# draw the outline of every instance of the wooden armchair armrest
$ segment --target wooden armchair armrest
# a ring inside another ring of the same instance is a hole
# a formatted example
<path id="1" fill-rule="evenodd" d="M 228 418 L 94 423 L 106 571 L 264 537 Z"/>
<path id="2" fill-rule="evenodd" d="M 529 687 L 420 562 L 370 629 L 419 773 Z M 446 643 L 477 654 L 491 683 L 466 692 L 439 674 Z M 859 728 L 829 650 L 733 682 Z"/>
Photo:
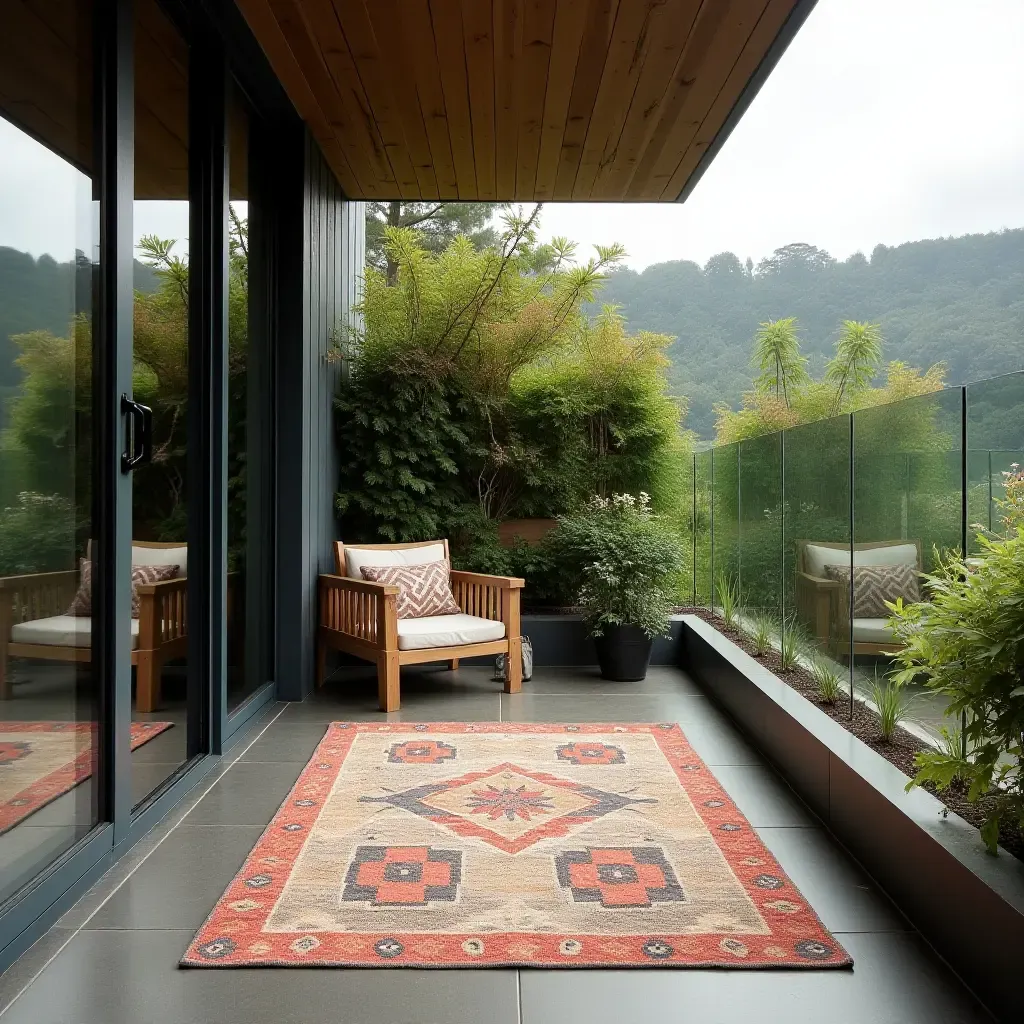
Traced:
<path id="1" fill-rule="evenodd" d="M 184 638 L 187 634 L 187 603 L 188 577 L 178 577 L 149 584 L 139 584 L 136 589 L 139 600 L 139 640 L 138 645 L 140 650 L 152 650 L 169 641 Z"/>
<path id="2" fill-rule="evenodd" d="M 450 574 L 451 581 L 478 584 L 503 590 L 510 590 L 521 589 L 525 587 L 525 580 L 521 578 L 501 576 L 477 573 L 459 570 L 452 570 Z"/>
<path id="3" fill-rule="evenodd" d="M 840 585 L 839 581 L 831 579 L 814 576 L 805 572 L 800 571 L 798 574 L 798 579 L 812 585 L 815 589 L 830 590 L 838 589 Z"/>
<path id="4" fill-rule="evenodd" d="M 347 634 L 369 644 L 388 649 L 397 649 L 397 597 L 401 589 L 395 585 L 322 573 L 319 578 L 319 624 L 321 628 Z"/>
<path id="5" fill-rule="evenodd" d="M 0 632 L 5 640 L 11 624 L 64 614 L 76 594 L 80 574 L 78 570 L 61 571 L 20 575 L 0 578 Z"/>
<path id="6" fill-rule="evenodd" d="M 362 580 L 330 574 L 321 574 L 319 578 L 321 589 L 330 589 L 368 594 L 378 596 L 398 595 L 400 591 L 399 586 L 366 580 Z"/>
<path id="7" fill-rule="evenodd" d="M 0 577 L 0 591 L 24 590 L 70 583 L 77 586 L 79 570 L 69 570 L 4 577 Z"/>

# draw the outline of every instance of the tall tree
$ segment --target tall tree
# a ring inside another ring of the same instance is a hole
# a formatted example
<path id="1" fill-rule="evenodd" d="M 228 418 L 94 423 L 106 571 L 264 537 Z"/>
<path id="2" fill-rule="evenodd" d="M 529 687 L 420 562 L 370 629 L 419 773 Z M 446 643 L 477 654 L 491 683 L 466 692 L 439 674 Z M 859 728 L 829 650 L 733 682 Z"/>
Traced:
<path id="1" fill-rule="evenodd" d="M 781 398 L 788 408 L 792 390 L 808 381 L 809 377 L 806 367 L 807 359 L 801 355 L 796 318 L 789 317 L 761 323 L 755 336 L 753 364 L 761 371 L 754 383 L 758 390 L 774 392 L 777 398 Z"/>
<path id="2" fill-rule="evenodd" d="M 826 380 L 835 387 L 831 415 L 839 413 L 850 396 L 868 386 L 876 374 L 881 360 L 883 342 L 880 325 L 874 323 L 845 320 L 842 325 L 834 356 L 826 368 Z"/>
<path id="3" fill-rule="evenodd" d="M 367 263 L 385 274 L 388 284 L 394 284 L 397 278 L 397 265 L 389 255 L 386 244 L 386 228 L 413 228 L 420 233 L 423 247 L 427 252 L 440 253 L 459 235 L 466 235 L 478 249 L 493 245 L 498 241 L 498 234 L 491 222 L 500 204 L 444 202 L 369 202 L 366 207 L 366 229 Z"/>

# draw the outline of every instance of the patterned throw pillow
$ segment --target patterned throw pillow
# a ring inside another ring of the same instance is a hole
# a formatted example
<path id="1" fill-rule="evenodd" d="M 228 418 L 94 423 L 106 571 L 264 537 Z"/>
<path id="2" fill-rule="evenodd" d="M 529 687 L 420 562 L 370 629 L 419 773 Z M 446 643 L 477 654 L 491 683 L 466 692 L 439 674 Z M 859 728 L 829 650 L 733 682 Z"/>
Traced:
<path id="1" fill-rule="evenodd" d="M 361 565 L 360 571 L 364 579 L 387 584 L 397 585 L 400 589 L 397 599 L 397 614 L 400 619 L 416 618 L 437 615 L 456 614 L 461 611 L 451 591 L 449 562 L 442 560 L 416 565 L 384 566 Z"/>
<path id="2" fill-rule="evenodd" d="M 179 570 L 177 565 L 132 565 L 132 618 L 138 618 L 140 611 L 140 600 L 137 587 L 141 584 L 149 584 L 177 578 Z M 87 617 L 91 615 L 91 561 L 83 558 L 80 562 L 80 578 L 79 587 L 66 614 L 70 616 Z"/>
<path id="3" fill-rule="evenodd" d="M 921 600 L 918 568 L 911 564 L 859 566 L 853 567 L 853 618 L 889 618 L 892 614 L 884 602 L 894 602 L 901 597 L 905 603 L 915 603 Z M 846 565 L 827 565 L 825 570 L 828 577 L 841 583 L 847 589 L 850 583 L 850 567 Z"/>

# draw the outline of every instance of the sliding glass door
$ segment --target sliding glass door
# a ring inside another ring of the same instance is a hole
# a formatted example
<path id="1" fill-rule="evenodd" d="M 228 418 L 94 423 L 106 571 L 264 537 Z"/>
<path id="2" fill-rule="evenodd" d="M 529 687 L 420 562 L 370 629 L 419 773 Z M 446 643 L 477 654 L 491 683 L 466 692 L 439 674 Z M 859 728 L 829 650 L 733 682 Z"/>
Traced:
<path id="1" fill-rule="evenodd" d="M 91 667 L 96 621 L 91 612 L 89 557 L 93 526 L 92 408 L 96 347 L 103 342 L 93 329 L 99 267 L 99 231 L 93 108 L 93 4 L 88 0 L 43 4 L 14 0 L 0 4 L 0 903 L 76 844 L 98 823 L 100 811 L 99 730 L 100 685 Z"/>

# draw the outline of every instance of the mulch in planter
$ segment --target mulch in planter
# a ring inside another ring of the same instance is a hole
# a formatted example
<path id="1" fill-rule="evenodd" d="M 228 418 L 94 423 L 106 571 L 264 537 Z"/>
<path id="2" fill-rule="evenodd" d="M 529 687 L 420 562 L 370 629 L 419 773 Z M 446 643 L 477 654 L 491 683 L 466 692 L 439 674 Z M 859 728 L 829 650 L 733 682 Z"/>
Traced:
<path id="1" fill-rule="evenodd" d="M 726 627 L 721 618 L 702 608 L 679 608 L 681 612 L 697 615 L 762 663 L 782 681 L 808 699 L 844 728 L 873 749 L 910 778 L 916 774 L 915 754 L 933 748 L 899 726 L 891 742 L 883 742 L 880 737 L 880 722 L 878 714 L 858 700 L 854 700 L 851 719 L 848 693 L 835 704 L 826 704 L 819 699 L 817 687 L 810 673 L 799 667 L 786 672 L 782 670 L 778 653 L 774 650 L 763 656 L 757 656 L 747 635 L 735 627 Z M 956 783 L 942 793 L 929 783 L 921 787 L 930 792 L 950 810 L 980 829 L 993 802 L 987 797 L 971 804 L 966 798 L 967 787 Z M 1007 852 L 1024 862 L 1024 835 L 1013 822 L 1001 823 L 999 844 Z"/>

